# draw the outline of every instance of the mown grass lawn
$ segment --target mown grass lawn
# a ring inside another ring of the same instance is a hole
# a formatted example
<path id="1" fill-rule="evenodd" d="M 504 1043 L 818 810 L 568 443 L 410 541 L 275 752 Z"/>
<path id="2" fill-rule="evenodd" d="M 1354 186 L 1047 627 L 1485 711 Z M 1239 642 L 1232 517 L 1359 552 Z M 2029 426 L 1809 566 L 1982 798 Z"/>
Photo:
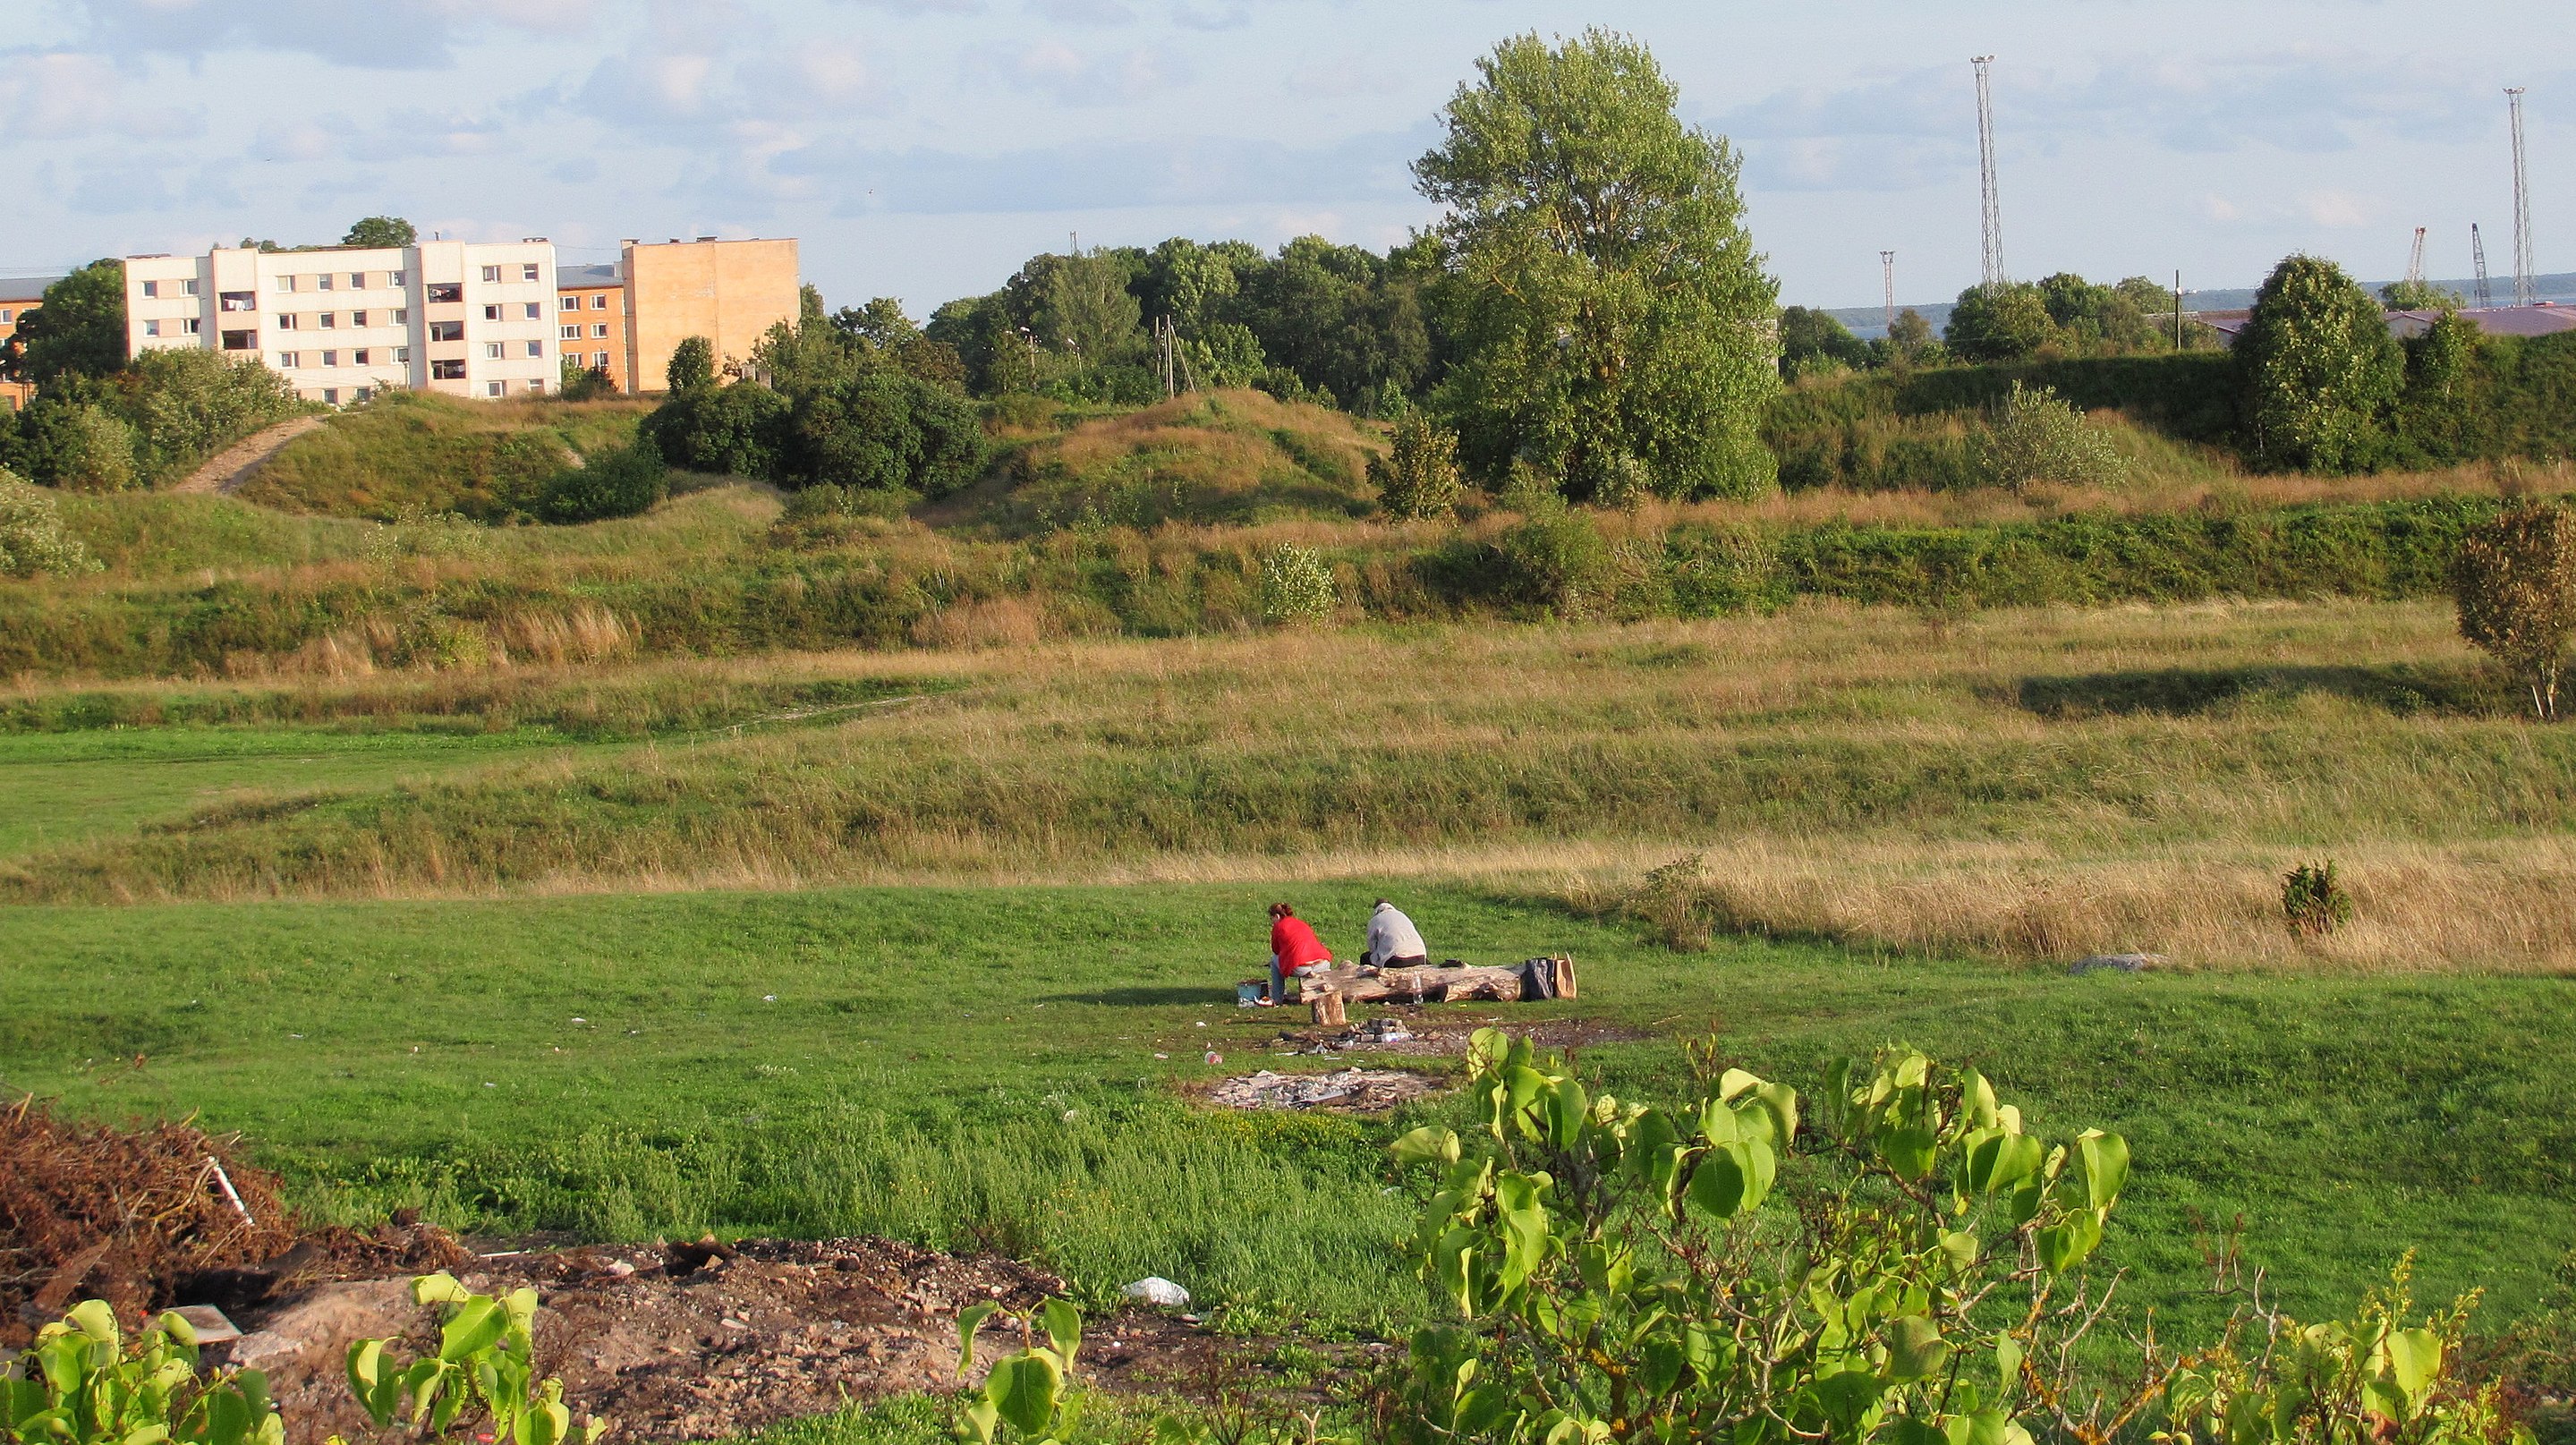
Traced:
<path id="1" fill-rule="evenodd" d="M 1338 947 L 1354 948 L 1373 882 L 853 890 L 462 901 L 9 909 L 0 928 L 0 1079 L 99 1115 L 201 1113 L 291 1176 L 305 1200 L 342 1215 L 417 1201 L 456 1226 L 633 1235 L 685 1231 L 881 1232 L 1025 1254 L 1062 1270 L 1093 1298 L 1146 1271 L 1178 1278 L 1256 1321 L 1291 1315 L 1361 1328 L 1400 1324 L 1416 1294 L 1385 1247 L 1410 1218 L 1377 1152 L 1395 1121 L 1210 1117 L 1181 1102 L 1180 1084 L 1263 1065 L 1281 1015 L 1234 1009 L 1229 984 L 1255 971 L 1268 899 L 1292 897 Z M 2059 971 L 1744 940 L 1677 955 L 1539 900 L 1455 885 L 1403 887 L 1438 952 L 1486 962 L 1569 948 L 1586 966 L 1580 1004 L 1465 1007 L 1502 1019 L 1581 1010 L 1652 1035 L 1583 1055 L 1614 1090 L 1669 1096 L 1684 1085 L 1679 1038 L 1713 1027 L 1750 1067 L 1810 1088 L 1825 1055 L 1900 1039 L 1984 1069 L 2053 1132 L 2097 1124 L 2127 1134 L 2140 1161 L 2108 1257 L 2137 1271 L 2135 1298 L 2205 1320 L 2198 1235 L 2244 1218 L 2248 1248 L 2297 1311 L 2340 1309 L 2411 1246 L 2426 1298 L 2489 1284 L 2491 1322 L 2529 1306 L 2576 1227 L 2576 987 L 2563 977 L 2442 974 L 2396 978 L 2215 971 L 2071 978 Z"/>

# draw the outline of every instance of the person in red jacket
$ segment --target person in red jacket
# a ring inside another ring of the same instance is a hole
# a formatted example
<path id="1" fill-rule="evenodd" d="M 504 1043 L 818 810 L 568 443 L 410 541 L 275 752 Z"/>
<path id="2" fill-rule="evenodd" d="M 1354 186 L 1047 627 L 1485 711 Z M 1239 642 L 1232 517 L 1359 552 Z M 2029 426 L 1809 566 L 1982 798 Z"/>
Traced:
<path id="1" fill-rule="evenodd" d="M 1263 1002 L 1266 1007 L 1285 1003 L 1285 983 L 1299 968 L 1311 964 L 1332 962 L 1332 955 L 1308 924 L 1295 916 L 1292 905 L 1283 902 L 1270 905 L 1272 953 L 1268 994 Z"/>

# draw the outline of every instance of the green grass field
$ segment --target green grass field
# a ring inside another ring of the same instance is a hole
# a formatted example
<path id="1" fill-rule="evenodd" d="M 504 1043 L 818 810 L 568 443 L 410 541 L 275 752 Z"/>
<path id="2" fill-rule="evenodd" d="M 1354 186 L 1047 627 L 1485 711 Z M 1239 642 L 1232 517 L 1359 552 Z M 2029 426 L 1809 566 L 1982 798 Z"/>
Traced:
<path id="1" fill-rule="evenodd" d="M 1232 1007 L 1227 984 L 1254 970 L 1267 898 L 1286 891 L 1348 947 L 1377 882 L 1324 884 L 869 890 L 434 902 L 16 909 L 0 953 L 0 1066 L 11 1089 L 36 1089 L 98 1115 L 201 1113 L 212 1126 L 238 1129 L 324 1213 L 358 1216 L 408 1202 L 462 1227 L 633 1237 L 676 1232 L 882 1232 L 942 1245 L 999 1247 L 1059 1267 L 1095 1300 L 1136 1275 L 1163 1272 L 1260 1321 L 1384 1329 L 1412 1311 L 1386 1246 L 1407 1221 L 1378 1159 L 1390 1122 L 1207 1116 L 1182 1100 L 1187 1082 L 1259 1065 L 1280 1016 Z M 1650 1097 L 1684 1087 L 1678 1038 L 1712 1028 L 1755 1069 L 1811 1085 L 1822 1057 L 1900 1039 L 1985 1069 L 2053 1131 L 2099 1124 L 2130 1136 L 2140 1163 L 2113 1250 L 2166 1315 L 2207 1322 L 2195 1235 L 2244 1217 L 2249 1247 L 2296 1309 L 2339 1309 L 2411 1247 L 2428 1297 L 2484 1283 L 2497 1319 L 2529 1306 L 2559 1253 L 2576 1244 L 2576 1086 L 2564 1064 L 2576 996 L 2555 977 L 2326 978 L 2208 972 L 2127 977 L 1742 940 L 1679 956 L 1530 896 L 1418 882 L 1401 889 L 1441 951 L 1488 961 L 1566 947 L 1585 963 L 1586 998 L 1526 1013 L 1583 1011 L 1650 1036 L 1582 1055 L 1610 1087 Z"/>

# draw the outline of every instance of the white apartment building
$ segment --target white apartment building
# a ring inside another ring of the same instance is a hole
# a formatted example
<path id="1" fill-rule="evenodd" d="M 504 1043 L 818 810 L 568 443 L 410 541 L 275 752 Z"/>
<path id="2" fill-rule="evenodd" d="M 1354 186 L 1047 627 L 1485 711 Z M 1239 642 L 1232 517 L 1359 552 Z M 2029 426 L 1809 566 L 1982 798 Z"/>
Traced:
<path id="1" fill-rule="evenodd" d="M 201 347 L 237 357 L 256 357 L 285 377 L 308 399 L 338 406 L 364 400 L 380 388 L 399 387 L 481 399 L 548 392 L 560 374 L 553 313 L 557 274 L 552 244 L 532 239 L 515 243 L 424 242 L 405 248 L 330 248 L 285 252 L 220 247 L 203 256 L 139 256 L 125 258 L 129 356 L 158 347 Z"/>

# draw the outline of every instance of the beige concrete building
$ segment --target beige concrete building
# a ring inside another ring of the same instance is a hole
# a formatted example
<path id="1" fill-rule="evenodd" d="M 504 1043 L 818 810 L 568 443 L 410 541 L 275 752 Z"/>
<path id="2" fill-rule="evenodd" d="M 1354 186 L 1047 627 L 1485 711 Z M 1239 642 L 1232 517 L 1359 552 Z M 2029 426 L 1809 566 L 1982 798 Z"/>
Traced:
<path id="1" fill-rule="evenodd" d="M 764 333 L 775 323 L 794 323 L 799 313 L 800 277 L 796 240 L 722 240 L 704 236 L 695 241 L 650 245 L 629 241 L 623 245 L 619 270 L 623 280 L 628 331 L 624 351 L 628 392 L 663 391 L 670 357 L 684 338 L 703 335 L 711 341 L 720 368 L 726 360 L 746 360 Z"/>
<path id="2" fill-rule="evenodd" d="M 424 242 L 405 248 L 329 248 L 283 252 L 220 247 L 203 256 L 140 256 L 125 258 L 129 355 L 164 347 L 198 347 L 262 359 L 309 399 L 337 406 L 363 400 L 382 387 L 400 387 L 479 399 L 550 392 L 559 376 L 554 247 L 539 237 L 515 243 Z"/>

